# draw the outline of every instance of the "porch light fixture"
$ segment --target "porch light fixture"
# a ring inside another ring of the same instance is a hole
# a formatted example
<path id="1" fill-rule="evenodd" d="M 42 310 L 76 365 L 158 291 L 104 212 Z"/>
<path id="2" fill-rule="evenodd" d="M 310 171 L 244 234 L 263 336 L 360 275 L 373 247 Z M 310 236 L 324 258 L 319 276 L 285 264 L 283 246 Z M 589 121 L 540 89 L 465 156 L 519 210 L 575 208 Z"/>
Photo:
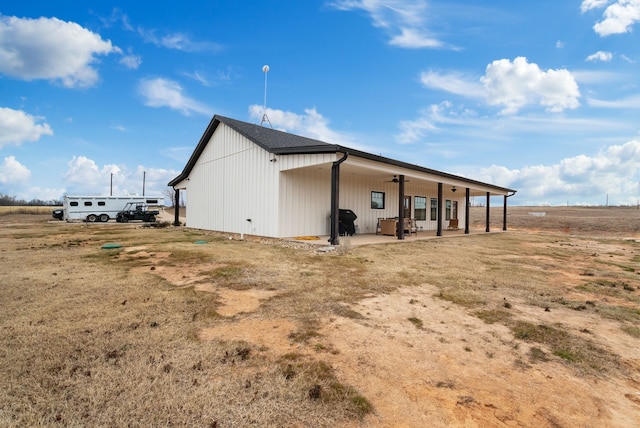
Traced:
<path id="1" fill-rule="evenodd" d="M 452 192 L 455 193 L 457 189 L 456 189 L 455 185 L 452 189 Z"/>

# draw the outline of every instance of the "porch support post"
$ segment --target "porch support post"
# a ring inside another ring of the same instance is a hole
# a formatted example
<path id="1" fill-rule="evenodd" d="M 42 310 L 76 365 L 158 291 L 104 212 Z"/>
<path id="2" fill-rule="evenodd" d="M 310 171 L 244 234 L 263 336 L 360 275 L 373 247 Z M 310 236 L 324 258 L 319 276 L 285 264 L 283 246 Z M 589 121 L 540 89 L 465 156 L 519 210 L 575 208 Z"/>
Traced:
<path id="1" fill-rule="evenodd" d="M 465 229 L 464 233 L 468 235 L 470 231 L 469 227 L 470 217 L 470 188 L 466 188 L 465 199 Z"/>
<path id="2" fill-rule="evenodd" d="M 487 192 L 486 195 L 486 232 L 490 232 L 490 192 Z"/>
<path id="3" fill-rule="evenodd" d="M 174 213 L 174 219 L 173 226 L 180 226 L 179 215 L 179 211 L 180 205 L 179 207 L 180 194 L 180 190 L 178 189 L 173 189 L 175 190 Z"/>
<path id="4" fill-rule="evenodd" d="M 442 224 L 443 218 L 442 214 L 443 200 L 443 183 L 439 182 L 438 185 L 438 189 L 437 212 L 437 236 L 442 236 Z"/>
<path id="5" fill-rule="evenodd" d="M 397 236 L 399 240 L 404 240 L 404 199 L 405 179 L 405 175 L 399 175 L 399 192 L 398 219 L 397 232 Z"/>
<path id="6" fill-rule="evenodd" d="M 507 231 L 507 200 L 508 196 L 506 195 L 504 195 L 503 210 L 503 231 Z"/>
<path id="7" fill-rule="evenodd" d="M 331 219 L 330 236 L 329 241 L 331 245 L 339 245 L 339 191 L 340 169 L 340 164 L 346 160 L 349 154 L 345 152 L 344 156 L 340 160 L 333 162 L 331 173 Z"/>

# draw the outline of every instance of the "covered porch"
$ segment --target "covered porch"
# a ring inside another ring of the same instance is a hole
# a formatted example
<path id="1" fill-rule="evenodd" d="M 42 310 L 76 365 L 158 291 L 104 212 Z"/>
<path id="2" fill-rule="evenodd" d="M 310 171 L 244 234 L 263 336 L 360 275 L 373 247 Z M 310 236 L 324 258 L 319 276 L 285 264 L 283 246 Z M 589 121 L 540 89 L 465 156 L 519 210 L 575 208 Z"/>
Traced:
<path id="1" fill-rule="evenodd" d="M 436 235 L 433 230 L 421 231 L 414 234 L 408 234 L 404 236 L 404 239 L 400 240 L 395 236 L 390 236 L 370 233 L 360 234 L 356 234 L 352 236 L 339 236 L 339 243 L 333 245 L 344 245 L 354 247 L 369 245 L 405 243 L 437 239 L 455 238 L 476 235 L 483 235 L 488 234 L 484 229 L 477 228 L 473 228 L 468 232 L 462 229 L 445 231 L 440 235 Z M 324 236 L 306 237 L 294 237 L 283 239 L 288 241 L 304 243 L 320 247 L 332 245 L 329 234 Z M 495 230 L 488 232 L 491 233 L 504 233 L 504 230 L 496 228 Z"/>
<path id="2" fill-rule="evenodd" d="M 476 203 L 484 208 L 483 229 L 477 230 L 478 223 L 474 224 L 476 234 L 492 232 L 490 220 L 493 202 L 502 212 L 501 231 L 507 231 L 507 200 L 515 194 L 513 190 L 446 173 L 387 159 L 381 162 L 379 156 L 372 159 L 359 153 L 344 152 L 341 158 L 335 161 L 331 167 L 331 219 L 329 241 L 332 245 L 338 245 L 343 237 L 339 234 L 338 210 L 351 208 L 354 201 L 361 227 L 358 234 L 373 235 L 365 239 L 370 241 L 379 239 L 383 241 L 427 238 L 473 233 L 471 229 L 470 208 Z M 361 197 L 371 191 L 370 205 Z M 389 234 L 389 222 L 395 225 Z M 354 184 L 356 176 L 358 181 Z"/>

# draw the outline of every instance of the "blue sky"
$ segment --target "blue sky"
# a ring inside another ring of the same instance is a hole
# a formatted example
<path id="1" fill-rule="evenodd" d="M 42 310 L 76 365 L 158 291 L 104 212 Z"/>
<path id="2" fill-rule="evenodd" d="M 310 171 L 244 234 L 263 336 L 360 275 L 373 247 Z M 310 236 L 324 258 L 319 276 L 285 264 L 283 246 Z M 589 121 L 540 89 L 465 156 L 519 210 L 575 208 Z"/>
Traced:
<path id="1" fill-rule="evenodd" d="M 0 192 L 22 199 L 59 199 L 65 194 L 109 194 L 112 173 L 114 194 L 142 193 L 143 174 L 146 194 L 164 191 L 169 180 L 179 174 L 214 113 L 259 124 L 263 113 L 265 76 L 267 80 L 267 115 L 274 128 L 519 190 L 509 203 L 523 205 L 610 204 L 637 204 L 640 192 L 640 0 L 487 1 L 469 0 L 327 0 L 283 1 L 215 0 L 182 2 L 37 1 L 5 2 L 0 7 Z"/>

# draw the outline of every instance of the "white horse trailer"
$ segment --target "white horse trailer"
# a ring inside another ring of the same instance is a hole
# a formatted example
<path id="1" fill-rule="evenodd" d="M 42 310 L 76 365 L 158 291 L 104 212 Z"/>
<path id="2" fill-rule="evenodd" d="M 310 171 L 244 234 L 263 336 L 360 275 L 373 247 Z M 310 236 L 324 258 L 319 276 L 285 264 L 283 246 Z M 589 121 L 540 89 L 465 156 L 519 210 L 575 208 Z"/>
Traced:
<path id="1" fill-rule="evenodd" d="M 52 216 L 57 219 L 69 221 L 79 220 L 90 222 L 106 222 L 111 219 L 115 219 L 118 213 L 123 210 L 128 203 L 142 203 L 151 206 L 164 207 L 164 196 L 65 196 L 63 202 L 63 208 L 53 211 Z"/>

